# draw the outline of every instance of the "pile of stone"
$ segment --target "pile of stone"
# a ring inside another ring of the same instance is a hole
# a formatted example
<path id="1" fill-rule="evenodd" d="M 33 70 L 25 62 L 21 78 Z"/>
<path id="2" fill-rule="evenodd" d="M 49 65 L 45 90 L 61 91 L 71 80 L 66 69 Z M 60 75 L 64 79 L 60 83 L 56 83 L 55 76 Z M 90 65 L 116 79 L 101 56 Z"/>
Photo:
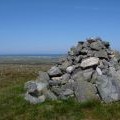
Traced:
<path id="1" fill-rule="evenodd" d="M 82 102 L 90 100 L 98 99 L 107 103 L 111 102 L 118 101 L 120 100 L 120 54 L 111 49 L 110 46 L 109 42 L 102 41 L 101 38 L 90 38 L 83 42 L 78 42 L 77 46 L 71 48 L 68 54 L 65 58 L 61 58 L 58 64 L 46 72 L 39 72 L 39 74 L 38 78 L 34 81 L 30 81 L 26 83 L 25 84 L 25 90 L 26 88 L 27 92 L 25 95 L 25 99 L 31 103 L 35 104 L 44 102 L 47 99 L 55 100 L 60 99 L 64 99 L 64 100 L 69 98 L 72 97 L 77 100 L 77 101 Z"/>

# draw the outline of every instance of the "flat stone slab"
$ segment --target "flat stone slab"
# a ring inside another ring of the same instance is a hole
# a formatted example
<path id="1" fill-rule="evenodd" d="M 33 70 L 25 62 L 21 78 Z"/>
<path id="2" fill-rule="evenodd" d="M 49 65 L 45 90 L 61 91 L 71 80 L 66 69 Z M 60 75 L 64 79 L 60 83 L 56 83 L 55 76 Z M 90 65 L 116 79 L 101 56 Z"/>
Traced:
<path id="1" fill-rule="evenodd" d="M 89 57 L 91 58 L 88 58 L 82 61 L 80 66 L 83 68 L 91 67 L 92 66 L 100 64 L 99 63 L 99 58 L 93 57 Z"/>

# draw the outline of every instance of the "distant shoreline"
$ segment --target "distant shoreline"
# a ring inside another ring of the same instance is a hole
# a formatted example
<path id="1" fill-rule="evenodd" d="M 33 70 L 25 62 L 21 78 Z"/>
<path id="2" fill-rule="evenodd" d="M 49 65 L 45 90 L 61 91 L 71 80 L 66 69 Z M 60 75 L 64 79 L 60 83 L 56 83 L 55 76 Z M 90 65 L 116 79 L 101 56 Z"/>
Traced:
<path id="1" fill-rule="evenodd" d="M 34 55 L 31 54 L 27 55 L 23 54 L 25 55 L 0 55 L 0 65 L 3 64 L 34 64 L 32 65 L 39 64 L 50 64 L 57 63 L 59 59 L 59 58 L 67 56 L 64 54 L 41 54 L 37 55 L 33 54 Z"/>

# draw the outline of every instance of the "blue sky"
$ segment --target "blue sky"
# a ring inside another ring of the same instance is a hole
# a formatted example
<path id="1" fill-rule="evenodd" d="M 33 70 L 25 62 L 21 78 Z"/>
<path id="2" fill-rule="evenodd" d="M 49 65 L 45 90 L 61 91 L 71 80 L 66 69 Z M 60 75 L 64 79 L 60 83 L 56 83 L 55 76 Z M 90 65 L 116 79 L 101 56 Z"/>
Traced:
<path id="1" fill-rule="evenodd" d="M 88 37 L 99 36 L 105 40 L 109 41 L 113 48 L 120 50 L 120 0 L 0 0 L 0 54 L 30 54 L 53 53 L 65 53 L 71 46 L 76 45 L 77 41 L 83 40 Z"/>

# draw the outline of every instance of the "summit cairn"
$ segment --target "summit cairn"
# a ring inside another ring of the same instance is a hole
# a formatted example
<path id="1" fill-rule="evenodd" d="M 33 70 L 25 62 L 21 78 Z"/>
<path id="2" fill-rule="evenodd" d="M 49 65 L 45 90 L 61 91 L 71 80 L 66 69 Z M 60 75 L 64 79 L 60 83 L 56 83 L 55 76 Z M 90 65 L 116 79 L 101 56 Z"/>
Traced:
<path id="1" fill-rule="evenodd" d="M 39 72 L 39 75 L 35 81 L 29 81 L 25 84 L 25 88 L 27 91 L 25 95 L 25 100 L 29 101 L 31 103 L 35 104 L 44 102 L 47 99 L 55 100 L 60 99 L 64 99 L 64 100 L 69 98 L 72 97 L 77 100 L 77 101 L 82 102 L 90 100 L 98 99 L 107 103 L 111 102 L 118 101 L 120 100 L 120 56 L 119 52 L 117 52 L 111 49 L 110 46 L 109 42 L 104 41 L 100 38 L 89 38 L 84 42 L 78 42 L 77 46 L 71 48 L 66 57 L 65 58 L 61 58 L 59 63 L 46 72 Z"/>

